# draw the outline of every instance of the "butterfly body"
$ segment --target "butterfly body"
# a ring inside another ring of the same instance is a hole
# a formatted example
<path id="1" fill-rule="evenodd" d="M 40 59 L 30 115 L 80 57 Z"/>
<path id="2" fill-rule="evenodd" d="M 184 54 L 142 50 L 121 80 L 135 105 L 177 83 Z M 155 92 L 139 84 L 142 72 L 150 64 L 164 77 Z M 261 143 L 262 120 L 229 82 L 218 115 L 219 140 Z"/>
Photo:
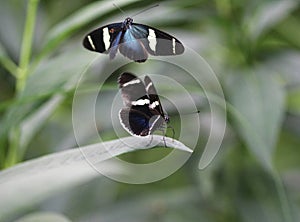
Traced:
<path id="1" fill-rule="evenodd" d="M 131 135 L 138 136 L 146 136 L 152 134 L 156 130 L 161 129 L 165 124 L 169 122 L 169 118 L 163 111 L 159 98 L 155 89 L 153 83 L 150 78 L 146 76 L 143 83 L 141 79 L 130 73 L 124 73 L 119 77 L 118 81 L 122 96 L 125 107 L 120 110 L 119 115 L 120 121 L 124 129 L 128 131 Z"/>
<path id="2" fill-rule="evenodd" d="M 86 35 L 83 41 L 83 45 L 86 49 L 102 53 L 108 53 L 111 60 L 115 57 L 118 51 L 126 57 L 137 62 L 144 62 L 148 59 L 148 54 L 158 56 L 183 54 L 184 48 L 181 42 L 174 37 L 164 32 L 152 27 L 142 24 L 134 23 L 132 18 L 128 17 L 122 23 L 113 23 L 99 28 Z"/>

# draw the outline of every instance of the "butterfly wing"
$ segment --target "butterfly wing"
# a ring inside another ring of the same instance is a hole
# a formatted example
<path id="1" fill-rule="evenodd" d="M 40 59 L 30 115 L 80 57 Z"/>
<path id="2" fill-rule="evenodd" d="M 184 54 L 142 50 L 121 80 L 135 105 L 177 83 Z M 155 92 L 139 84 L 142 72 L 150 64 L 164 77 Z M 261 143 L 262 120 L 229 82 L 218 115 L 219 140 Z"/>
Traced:
<path id="1" fill-rule="evenodd" d="M 145 25 L 136 23 L 132 23 L 132 19 L 128 18 L 122 23 L 114 23 L 99 28 L 86 35 L 83 41 L 83 46 L 89 50 L 101 53 L 110 53 L 110 59 L 113 59 L 119 49 L 121 54 L 128 58 L 137 62 L 142 62 L 146 61 L 148 57 L 148 53 L 152 55 L 176 55 L 184 53 L 184 47 L 180 41 L 174 37 L 164 32 L 152 27 Z"/>
<path id="2" fill-rule="evenodd" d="M 137 62 L 144 62 L 147 60 L 148 56 L 147 50 L 146 49 L 143 43 L 143 39 L 136 38 L 133 33 L 132 28 L 130 28 L 126 30 L 121 41 L 121 43 L 119 47 L 120 53 L 124 55 L 126 57 Z"/>
<path id="3" fill-rule="evenodd" d="M 108 53 L 110 52 L 110 48 L 115 48 L 117 49 L 117 47 L 121 40 L 122 36 L 122 23 L 114 23 L 106 26 L 104 26 L 94 30 L 86 35 L 83 40 L 83 46 L 87 49 L 93 51 L 95 51 L 101 53 Z M 115 55 L 117 50 L 114 50 L 116 52 L 112 53 L 111 57 Z"/>
<path id="4" fill-rule="evenodd" d="M 154 55 L 160 56 L 169 55 L 175 55 L 182 54 L 184 51 L 184 46 L 179 40 L 165 32 L 161 31 L 157 29 L 146 25 L 135 23 L 133 23 L 132 26 L 132 31 L 131 31 L 133 35 L 136 39 L 143 39 L 143 43 L 145 47 L 149 54 Z"/>
<path id="5" fill-rule="evenodd" d="M 164 119 L 163 119 L 161 115 L 154 115 L 150 112 L 151 111 L 145 107 L 147 106 L 138 106 L 140 107 L 130 108 L 127 107 L 120 110 L 119 115 L 120 121 L 124 129 L 130 133 L 132 135 L 142 136 L 146 136 L 153 133 L 156 130 L 161 128 L 162 125 L 166 123 Z"/>
<path id="6" fill-rule="evenodd" d="M 119 47 L 120 51 L 124 56 L 137 62 L 142 62 L 146 61 L 148 57 L 148 53 L 152 55 L 162 55 L 160 56 L 169 55 L 176 55 L 184 53 L 184 47 L 180 41 L 174 37 L 164 32 L 149 26 L 141 24 L 132 23 L 126 31 L 121 41 L 123 44 Z"/>
<path id="7" fill-rule="evenodd" d="M 134 32 L 131 25 L 128 29 L 121 28 L 125 25 L 122 23 L 114 23 L 99 28 L 94 30 L 85 36 L 83 41 L 83 45 L 86 49 L 97 52 L 102 53 L 109 53 L 110 59 L 114 58 L 119 48 L 121 54 L 128 58 L 137 62 L 143 62 L 147 60 L 148 56 L 147 50 L 144 45 L 143 39 L 147 37 L 147 33 L 143 34 L 143 33 L 138 34 L 136 29 Z M 138 38 L 135 37 L 138 36 Z"/>
<path id="8" fill-rule="evenodd" d="M 120 121 L 124 129 L 130 133 L 132 135 L 141 136 L 145 136 L 149 135 L 149 123 L 150 117 L 145 114 L 141 111 L 134 109 L 126 108 L 124 108 L 120 110 L 119 115 Z"/>
<path id="9" fill-rule="evenodd" d="M 145 76 L 144 80 L 145 84 L 145 88 L 150 100 L 149 107 L 149 108 L 153 115 L 156 115 L 156 117 L 150 125 L 151 125 L 149 130 L 150 132 L 151 133 L 158 129 L 160 129 L 164 124 L 169 122 L 169 117 L 164 113 L 159 97 L 152 81 L 149 76 Z"/>
<path id="10" fill-rule="evenodd" d="M 157 94 L 157 92 L 152 81 L 149 76 L 145 76 L 144 80 L 145 84 L 145 88 L 150 100 L 149 106 L 150 110 L 155 110 L 154 114 L 155 113 L 161 115 L 163 118 L 164 116 L 164 114 L 160 100 Z"/>
<path id="11" fill-rule="evenodd" d="M 126 107 L 120 110 L 119 117 L 122 125 L 131 135 L 145 136 L 149 134 L 149 129 L 150 127 L 149 122 L 152 116 L 152 114 L 149 109 L 150 100 L 146 92 L 144 84 L 141 79 L 130 73 L 125 72 L 118 78 L 119 87 L 121 90 L 122 97 L 124 104 Z"/>
<path id="12" fill-rule="evenodd" d="M 165 116 L 161 107 L 160 101 L 158 97 L 157 93 L 151 80 L 147 75 L 145 78 L 145 85 L 141 79 L 130 73 L 126 72 L 119 77 L 118 81 L 122 96 L 124 104 L 126 107 L 120 110 L 119 115 L 120 120 L 122 125 L 129 133 L 133 135 L 144 136 L 151 134 L 156 130 L 160 128 L 165 122 Z"/>
<path id="13" fill-rule="evenodd" d="M 147 75 L 145 78 L 145 85 L 141 79 L 130 73 L 126 72 L 119 77 L 118 81 L 122 96 L 124 104 L 126 107 L 120 110 L 119 115 L 120 120 L 122 125 L 130 134 L 140 136 L 145 136 L 151 134 L 156 130 L 161 128 L 165 124 L 167 119 L 164 113 L 158 96 L 155 88 L 151 79 Z"/>
<path id="14" fill-rule="evenodd" d="M 145 89 L 145 86 L 141 79 L 140 79 L 131 73 L 125 72 L 123 73 L 122 73 L 118 79 L 119 88 L 121 89 L 121 93 L 123 101 L 125 106 L 130 108 L 133 106 L 142 106 L 146 105 L 147 108 L 150 102 L 149 98 Z"/>

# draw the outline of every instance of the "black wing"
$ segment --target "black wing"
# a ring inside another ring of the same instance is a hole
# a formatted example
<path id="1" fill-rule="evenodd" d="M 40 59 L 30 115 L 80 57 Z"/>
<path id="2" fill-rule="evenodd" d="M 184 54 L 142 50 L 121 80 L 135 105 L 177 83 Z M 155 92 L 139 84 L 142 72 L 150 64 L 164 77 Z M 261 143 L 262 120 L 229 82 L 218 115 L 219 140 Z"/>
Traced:
<path id="1" fill-rule="evenodd" d="M 126 72 L 122 73 L 118 79 L 119 87 L 121 89 L 121 93 L 123 101 L 125 106 L 131 108 L 135 108 L 135 106 L 144 106 L 148 107 L 148 106 L 150 102 L 149 98 L 145 89 L 145 86 L 141 79 L 130 73 Z"/>
<path id="2" fill-rule="evenodd" d="M 152 55 L 160 56 L 169 55 L 176 55 L 184 53 L 184 47 L 180 41 L 174 37 L 164 32 L 149 26 L 135 23 L 132 23 L 122 36 L 121 40 L 121 44 L 119 48 L 120 52 L 126 57 L 137 62 L 142 62 L 146 61 L 148 57 L 148 53 Z"/>
<path id="3" fill-rule="evenodd" d="M 94 51 L 101 53 L 109 53 L 110 59 L 114 58 L 119 48 L 121 54 L 128 58 L 137 62 L 145 62 L 148 57 L 148 53 L 152 55 L 176 55 L 184 53 L 184 47 L 180 41 L 174 37 L 164 32 L 152 27 L 146 25 L 134 23 L 133 24 L 131 19 L 127 25 L 126 23 L 127 18 L 123 23 L 116 23 L 110 24 L 106 26 L 101 27 L 93 31 L 86 35 L 83 41 L 83 46 L 89 50 Z"/>
<path id="4" fill-rule="evenodd" d="M 145 76 L 144 80 L 147 94 L 148 94 L 150 101 L 149 108 L 153 115 L 155 115 L 159 118 L 154 119 L 152 123 L 151 121 L 151 126 L 149 130 L 150 132 L 151 133 L 160 128 L 164 124 L 169 122 L 169 116 L 164 113 L 159 97 L 152 81 L 149 76 Z"/>
<path id="5" fill-rule="evenodd" d="M 120 110 L 119 115 L 120 121 L 122 125 L 130 134 L 140 136 L 146 136 L 153 133 L 153 132 L 161 127 L 166 121 L 166 119 L 161 106 L 160 101 L 152 81 L 147 75 L 145 78 L 145 85 L 141 79 L 130 73 L 126 73 L 121 74 L 118 80 L 119 85 L 121 92 L 124 104 L 126 107 Z"/>
<path id="6" fill-rule="evenodd" d="M 114 23 L 99 28 L 94 30 L 85 36 L 83 40 L 83 45 L 86 49 L 97 52 L 102 53 L 109 53 L 110 59 L 114 58 L 119 48 L 121 53 L 126 57 L 137 62 L 143 62 L 147 60 L 148 56 L 147 50 L 144 45 L 142 39 L 146 38 L 148 35 L 142 36 L 141 34 L 140 38 L 135 38 L 130 29 L 124 29 L 124 23 Z"/>
<path id="7" fill-rule="evenodd" d="M 95 51 L 101 53 L 108 53 L 110 49 L 111 48 L 116 46 L 116 49 L 121 40 L 122 34 L 122 23 L 115 23 L 104 26 L 94 30 L 85 36 L 83 40 L 83 46 L 87 49 L 93 51 Z"/>
<path id="8" fill-rule="evenodd" d="M 119 117 L 122 125 L 131 135 L 145 136 L 149 134 L 150 123 L 149 122 L 152 116 L 149 107 L 150 100 L 146 92 L 144 84 L 141 79 L 130 73 L 126 73 L 121 74 L 118 80 L 119 86 L 121 90 L 122 97 L 124 104 L 126 108 L 121 109 L 119 113 Z"/>
<path id="9" fill-rule="evenodd" d="M 161 103 L 156 90 L 152 81 L 149 76 L 145 76 L 144 80 L 145 84 L 145 88 L 150 100 L 149 106 L 150 110 L 155 110 L 154 114 L 158 115 L 158 114 L 164 117 L 164 114 Z"/>
<path id="10" fill-rule="evenodd" d="M 132 135 L 142 136 L 146 136 L 149 135 L 150 125 L 150 117 L 148 116 L 142 111 L 134 109 L 126 108 L 124 108 L 120 110 L 119 115 L 120 121 L 124 129 L 125 129 Z"/>
<path id="11" fill-rule="evenodd" d="M 154 55 L 162 56 L 169 55 L 175 55 L 182 54 L 184 51 L 184 47 L 182 43 L 176 38 L 172 36 L 167 33 L 146 25 L 135 23 L 133 23 L 130 30 L 135 38 L 138 39 L 143 39 L 143 43 L 149 54 Z"/>

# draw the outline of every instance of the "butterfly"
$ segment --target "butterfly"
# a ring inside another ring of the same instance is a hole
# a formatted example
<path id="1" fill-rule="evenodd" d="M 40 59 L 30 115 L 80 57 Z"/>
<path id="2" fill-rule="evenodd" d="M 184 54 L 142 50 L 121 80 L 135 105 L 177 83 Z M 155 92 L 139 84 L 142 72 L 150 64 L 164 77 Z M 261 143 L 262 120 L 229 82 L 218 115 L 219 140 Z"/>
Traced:
<path id="1" fill-rule="evenodd" d="M 83 40 L 83 46 L 89 50 L 109 54 L 110 59 L 114 58 L 119 50 L 122 55 L 136 62 L 145 62 L 148 57 L 148 53 L 155 56 L 176 55 L 184 53 L 184 47 L 180 41 L 174 37 L 164 32 L 152 27 L 142 24 L 134 23 L 132 18 L 128 17 L 122 23 L 113 23 L 94 30 L 86 35 Z"/>
<path id="2" fill-rule="evenodd" d="M 169 117 L 164 112 L 162 108 L 161 103 L 153 83 L 149 76 L 145 76 L 144 82 L 138 77 L 131 73 L 125 72 L 120 75 L 118 82 L 125 108 L 122 108 L 119 112 L 119 116 L 121 124 L 126 131 L 135 136 L 146 136 L 152 134 L 156 130 L 160 130 L 165 124 L 169 123 Z"/>

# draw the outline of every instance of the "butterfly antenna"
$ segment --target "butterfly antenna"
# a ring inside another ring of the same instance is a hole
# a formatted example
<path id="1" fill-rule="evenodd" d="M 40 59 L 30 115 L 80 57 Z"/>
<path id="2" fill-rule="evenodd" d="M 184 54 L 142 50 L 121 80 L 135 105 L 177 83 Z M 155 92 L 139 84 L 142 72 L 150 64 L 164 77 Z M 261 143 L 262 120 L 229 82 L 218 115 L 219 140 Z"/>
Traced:
<path id="1" fill-rule="evenodd" d="M 159 3 L 156 4 L 142 10 L 135 14 L 130 17 L 133 18 L 133 17 L 142 13 L 155 7 L 159 6 Z"/>
<path id="2" fill-rule="evenodd" d="M 113 2 L 114 7 L 121 11 L 121 14 L 122 12 L 125 16 L 126 13 L 118 6 L 114 3 Z"/>
<path id="3" fill-rule="evenodd" d="M 198 114 L 200 113 L 200 110 L 198 110 L 194 112 L 184 113 L 178 113 L 181 115 L 185 115 Z"/>

